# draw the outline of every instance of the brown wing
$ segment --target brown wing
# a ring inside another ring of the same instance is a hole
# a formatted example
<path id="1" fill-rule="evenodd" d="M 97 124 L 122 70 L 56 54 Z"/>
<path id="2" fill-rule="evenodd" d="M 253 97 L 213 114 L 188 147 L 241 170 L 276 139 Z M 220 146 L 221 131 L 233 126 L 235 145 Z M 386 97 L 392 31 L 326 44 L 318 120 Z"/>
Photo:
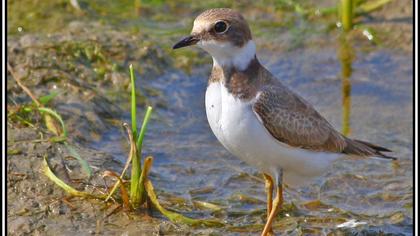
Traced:
<path id="1" fill-rule="evenodd" d="M 289 145 L 315 151 L 334 152 L 362 156 L 375 156 L 387 159 L 397 159 L 394 157 L 386 155 L 382 152 L 392 152 L 388 149 L 365 141 L 347 138 L 338 132 L 310 105 L 302 98 L 295 94 L 280 83 L 273 83 L 271 80 L 269 85 L 263 87 L 259 96 L 253 106 L 254 111 L 270 134 L 279 141 Z"/>
<path id="2" fill-rule="evenodd" d="M 253 107 L 254 111 L 268 131 L 273 136 L 279 141 L 287 144 L 293 146 L 316 151 L 337 152 L 343 152 L 346 146 L 346 138 L 335 130 L 313 107 L 307 103 L 300 97 L 279 83 L 277 84 L 271 84 L 263 87 L 259 96 Z"/>

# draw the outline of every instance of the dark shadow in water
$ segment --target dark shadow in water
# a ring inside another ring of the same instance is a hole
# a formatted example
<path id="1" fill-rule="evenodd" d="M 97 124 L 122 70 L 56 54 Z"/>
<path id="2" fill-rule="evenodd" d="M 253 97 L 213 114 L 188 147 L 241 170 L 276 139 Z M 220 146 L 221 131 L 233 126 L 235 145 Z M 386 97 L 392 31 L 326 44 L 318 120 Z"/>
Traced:
<path id="1" fill-rule="evenodd" d="M 343 108 L 342 123 L 342 133 L 347 136 L 351 133 L 350 126 L 351 102 L 351 82 L 350 78 L 352 74 L 353 70 L 352 68 L 352 64 L 355 58 L 354 51 L 351 44 L 348 39 L 347 35 L 344 32 L 339 38 L 339 47 L 338 56 L 341 66 L 342 93 L 342 104 Z"/>

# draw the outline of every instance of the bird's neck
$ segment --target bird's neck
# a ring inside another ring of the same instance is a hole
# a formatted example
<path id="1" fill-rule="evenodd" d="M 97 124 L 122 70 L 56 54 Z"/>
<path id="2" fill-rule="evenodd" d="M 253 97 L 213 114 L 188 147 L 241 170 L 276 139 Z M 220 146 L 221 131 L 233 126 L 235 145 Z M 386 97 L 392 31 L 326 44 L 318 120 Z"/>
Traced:
<path id="1" fill-rule="evenodd" d="M 256 57 L 256 48 L 255 44 L 251 39 L 240 48 L 234 46 L 229 48 L 228 47 L 224 50 L 213 51 L 212 55 L 213 59 L 213 67 L 227 68 L 231 68 L 240 71 L 246 70 L 251 63 Z"/>
<path id="2" fill-rule="evenodd" d="M 264 82 L 264 78 L 261 77 L 261 75 L 265 70 L 259 62 L 255 55 L 247 64 L 246 68 L 242 69 L 237 68 L 234 64 L 230 64 L 222 66 L 218 64 L 214 64 L 211 75 L 208 81 L 209 85 L 213 83 L 220 83 L 227 88 L 228 92 L 237 98 L 243 99 L 247 101 L 254 98 L 257 94 L 257 92 Z"/>

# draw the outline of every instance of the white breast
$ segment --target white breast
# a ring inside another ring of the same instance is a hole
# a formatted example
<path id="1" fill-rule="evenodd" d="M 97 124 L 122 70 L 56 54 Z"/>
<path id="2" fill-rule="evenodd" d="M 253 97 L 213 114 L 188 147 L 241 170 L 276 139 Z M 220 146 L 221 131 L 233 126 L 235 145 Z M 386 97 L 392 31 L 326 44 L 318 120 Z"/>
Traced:
<path id="1" fill-rule="evenodd" d="M 323 173 L 331 162 L 343 155 L 337 154 L 317 152 L 313 152 L 303 149 L 291 147 L 274 139 L 258 119 L 252 108 L 253 101 L 247 102 L 243 102 L 239 99 L 229 94 L 225 86 L 218 82 L 209 84 L 206 93 L 205 100 L 206 110 L 208 121 L 213 132 L 226 149 L 249 164 L 258 168 L 262 171 L 268 173 L 276 173 L 279 167 L 283 169 L 284 177 L 284 181 L 290 185 L 301 185 L 309 178 L 317 176 Z"/>

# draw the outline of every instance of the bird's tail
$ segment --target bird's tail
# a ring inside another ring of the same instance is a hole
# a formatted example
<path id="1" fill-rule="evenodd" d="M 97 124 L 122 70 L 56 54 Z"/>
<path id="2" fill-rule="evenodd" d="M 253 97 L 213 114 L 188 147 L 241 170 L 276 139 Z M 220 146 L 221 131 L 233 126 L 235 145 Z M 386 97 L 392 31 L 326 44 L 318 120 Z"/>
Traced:
<path id="1" fill-rule="evenodd" d="M 347 138 L 346 141 L 347 145 L 343 151 L 343 153 L 356 155 L 363 156 L 373 156 L 382 158 L 387 159 L 395 160 L 398 158 L 384 154 L 383 152 L 392 152 L 392 151 L 388 149 L 368 142 L 354 139 L 351 139 Z"/>

